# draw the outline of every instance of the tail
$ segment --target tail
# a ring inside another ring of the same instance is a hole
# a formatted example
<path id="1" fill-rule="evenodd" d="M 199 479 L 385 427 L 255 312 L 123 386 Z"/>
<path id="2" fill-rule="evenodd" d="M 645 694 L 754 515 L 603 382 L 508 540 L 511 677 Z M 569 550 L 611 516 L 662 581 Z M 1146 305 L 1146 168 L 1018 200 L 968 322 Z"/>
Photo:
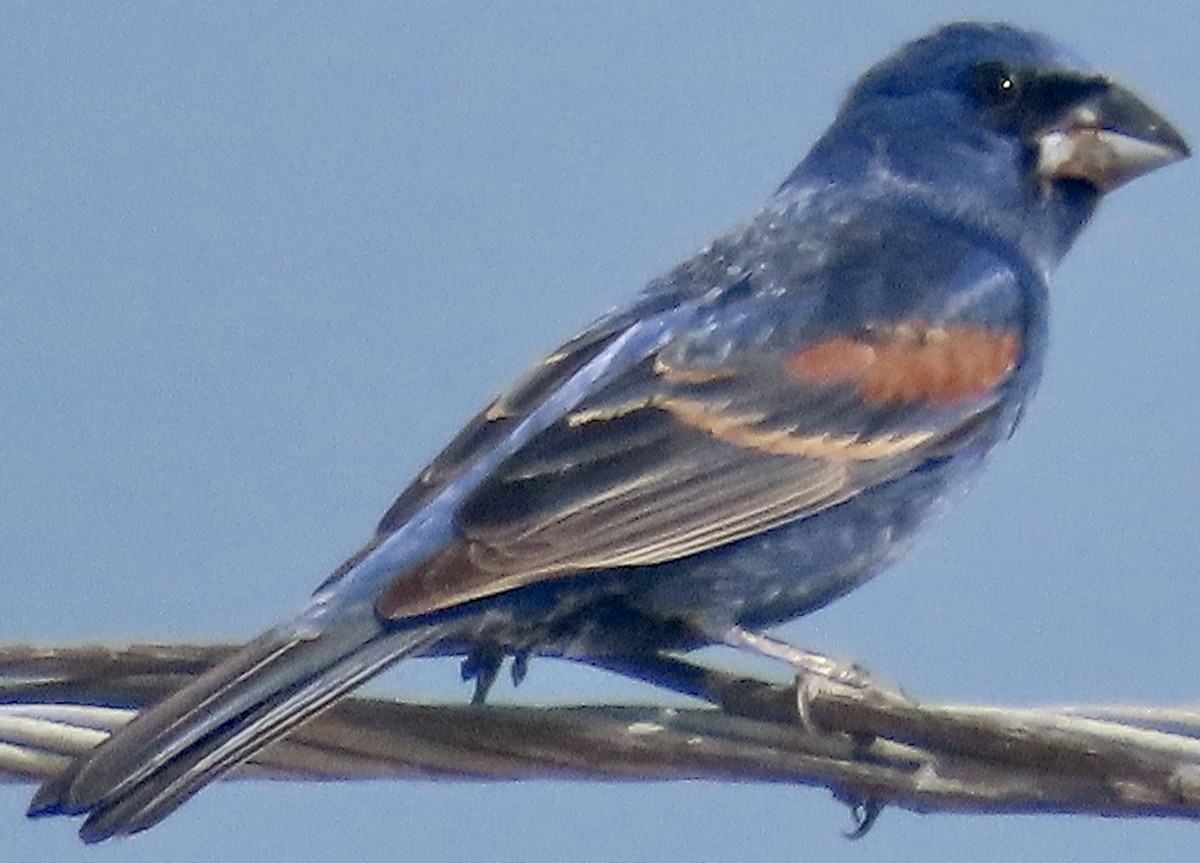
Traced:
<path id="1" fill-rule="evenodd" d="M 437 640 L 440 628 L 432 626 L 387 633 L 373 619 L 312 634 L 290 624 L 268 631 L 182 689 L 142 713 L 95 750 L 77 759 L 63 774 L 41 785 L 27 810 L 30 816 L 57 814 L 88 815 L 79 835 L 87 843 L 151 828 L 212 781 L 330 705 L 358 685 L 400 659 L 424 649 Z"/>

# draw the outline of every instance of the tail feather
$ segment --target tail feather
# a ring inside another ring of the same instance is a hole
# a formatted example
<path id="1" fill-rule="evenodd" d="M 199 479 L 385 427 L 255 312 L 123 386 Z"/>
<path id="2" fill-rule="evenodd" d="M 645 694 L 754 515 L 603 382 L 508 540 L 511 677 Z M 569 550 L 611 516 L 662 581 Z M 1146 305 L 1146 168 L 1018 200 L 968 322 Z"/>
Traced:
<path id="1" fill-rule="evenodd" d="M 210 782 L 339 699 L 350 690 L 405 656 L 418 652 L 436 640 L 440 629 L 432 626 L 385 634 L 372 620 L 356 628 L 344 627 L 309 636 L 287 627 L 269 631 L 183 689 L 138 716 L 101 746 L 76 761 L 65 773 L 41 785 L 30 804 L 29 815 L 89 814 L 80 834 L 88 842 L 140 831 L 156 824 Z"/>

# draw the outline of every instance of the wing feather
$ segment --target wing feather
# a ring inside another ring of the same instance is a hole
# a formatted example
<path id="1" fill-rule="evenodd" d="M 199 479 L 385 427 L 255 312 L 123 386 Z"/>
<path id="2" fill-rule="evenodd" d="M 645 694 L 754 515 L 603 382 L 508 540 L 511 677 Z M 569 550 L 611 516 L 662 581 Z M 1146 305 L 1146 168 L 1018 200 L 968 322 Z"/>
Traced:
<path id="1" fill-rule="evenodd" d="M 434 611 L 537 582 L 607 568 L 648 566 L 703 552 L 816 513 L 908 471 L 981 425 L 1000 397 L 995 389 L 949 406 L 924 402 L 868 404 L 851 381 L 810 382 L 791 373 L 783 355 L 749 354 L 719 368 L 682 370 L 660 354 L 627 371 L 609 392 L 604 391 L 561 418 L 504 461 L 463 502 L 456 517 L 461 542 L 400 579 L 378 604 L 381 615 L 396 618 Z"/>

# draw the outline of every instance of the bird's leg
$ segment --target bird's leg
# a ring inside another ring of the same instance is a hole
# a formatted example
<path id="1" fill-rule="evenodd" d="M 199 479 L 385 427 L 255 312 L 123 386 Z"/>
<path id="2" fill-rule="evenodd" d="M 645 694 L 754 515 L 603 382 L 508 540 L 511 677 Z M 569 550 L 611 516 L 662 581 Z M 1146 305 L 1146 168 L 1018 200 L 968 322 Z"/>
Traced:
<path id="1" fill-rule="evenodd" d="M 860 666 L 796 647 L 786 642 L 735 626 L 723 633 L 723 642 L 728 646 L 748 651 L 789 664 L 801 676 L 817 676 L 835 682 L 860 688 L 867 688 L 875 685 L 868 674 Z"/>
<path id="2" fill-rule="evenodd" d="M 788 663 L 796 673 L 796 705 L 802 724 L 815 732 L 819 728 L 812 718 L 810 705 L 819 691 L 830 683 L 883 693 L 896 698 L 908 700 L 902 692 L 875 679 L 860 666 L 796 647 L 780 640 L 735 626 L 726 631 L 723 636 L 724 643 L 729 646 L 750 651 L 766 657 Z M 875 816 L 868 813 L 868 826 Z"/>

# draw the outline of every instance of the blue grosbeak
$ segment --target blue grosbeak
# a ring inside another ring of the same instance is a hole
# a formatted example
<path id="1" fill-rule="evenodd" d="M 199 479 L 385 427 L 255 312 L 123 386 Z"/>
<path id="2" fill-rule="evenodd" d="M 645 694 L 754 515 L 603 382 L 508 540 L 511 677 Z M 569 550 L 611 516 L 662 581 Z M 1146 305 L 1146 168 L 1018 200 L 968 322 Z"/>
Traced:
<path id="1" fill-rule="evenodd" d="M 481 698 L 504 656 L 559 655 L 687 687 L 686 674 L 671 674 L 672 653 L 721 642 L 781 657 L 810 672 L 844 675 L 838 666 L 762 635 L 763 628 L 808 612 L 853 589 L 907 549 L 931 514 L 1014 428 L 1040 374 L 1046 339 L 1048 277 L 1108 190 L 1189 153 L 1179 133 L 1135 96 L 1040 35 L 998 25 L 954 24 L 913 42 L 870 70 L 852 87 L 831 127 L 755 217 L 645 287 L 638 295 L 548 356 L 525 380 L 480 412 L 393 504 L 368 544 L 320 586 L 306 607 L 135 720 L 37 791 L 30 814 L 88 813 L 80 835 L 89 842 L 150 827 L 221 774 L 402 657 L 443 653 L 465 653 Z"/>

